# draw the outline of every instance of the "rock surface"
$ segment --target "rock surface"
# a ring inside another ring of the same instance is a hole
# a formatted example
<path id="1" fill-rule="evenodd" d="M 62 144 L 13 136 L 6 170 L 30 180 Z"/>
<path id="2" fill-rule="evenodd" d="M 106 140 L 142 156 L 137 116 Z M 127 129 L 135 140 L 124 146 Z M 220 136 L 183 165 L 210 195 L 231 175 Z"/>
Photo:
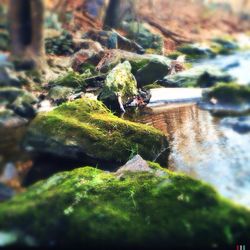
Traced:
<path id="1" fill-rule="evenodd" d="M 105 161 L 121 163 L 125 163 L 129 157 L 133 148 L 137 149 L 139 154 L 148 160 L 156 160 L 166 165 L 169 152 L 168 143 L 166 138 L 160 131 L 148 126 L 123 120 L 111 114 L 104 106 L 101 102 L 85 98 L 70 102 L 62 105 L 50 112 L 46 113 L 40 113 L 32 122 L 24 139 L 23 145 L 27 148 L 33 148 L 35 152 L 49 153 L 61 157 L 66 157 L 82 161 L 89 157 L 95 159 L 96 162 Z"/>
<path id="2" fill-rule="evenodd" d="M 112 102 L 117 102 L 118 98 L 118 96 L 120 96 L 122 100 L 123 105 L 124 104 L 138 94 L 137 87 L 137 83 L 135 78 L 131 72 L 131 67 L 130 62 L 126 61 L 124 62 L 119 64 L 113 69 L 110 72 L 107 76 L 104 86 L 99 96 L 98 95 L 98 99 L 104 102 L 108 107 L 111 106 L 112 108 Z"/>
<path id="3" fill-rule="evenodd" d="M 10 232 L 14 229 L 32 237 L 38 246 L 72 246 L 72 244 L 82 247 L 118 246 L 129 247 L 135 246 L 148 247 L 166 246 L 171 247 L 207 247 L 211 248 L 215 245 L 219 248 L 231 245 L 237 242 L 249 243 L 250 213 L 247 209 L 237 206 L 222 198 L 208 185 L 181 174 L 173 173 L 163 169 L 159 165 L 150 163 L 152 172 L 128 172 L 121 179 L 112 173 L 106 173 L 95 168 L 87 167 L 76 169 L 72 171 L 59 173 L 28 188 L 26 192 L 18 195 L 11 200 L 0 205 L 0 231 Z M 167 173 L 163 176 L 156 176 L 153 172 L 157 169 Z"/>
<path id="4" fill-rule="evenodd" d="M 210 87 L 215 85 L 216 83 L 221 82 L 229 82 L 233 80 L 231 76 L 223 71 L 219 70 L 215 67 L 204 65 L 206 66 L 199 66 L 180 72 L 166 76 L 162 82 L 162 84 L 168 87 Z"/>

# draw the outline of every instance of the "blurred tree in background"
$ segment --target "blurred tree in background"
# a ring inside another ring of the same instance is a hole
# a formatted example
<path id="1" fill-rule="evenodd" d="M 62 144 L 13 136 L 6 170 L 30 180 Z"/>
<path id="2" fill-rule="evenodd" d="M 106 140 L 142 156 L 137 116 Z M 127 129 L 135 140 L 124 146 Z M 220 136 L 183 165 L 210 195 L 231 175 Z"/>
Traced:
<path id="1" fill-rule="evenodd" d="M 44 53 L 43 23 L 44 19 L 44 5 L 43 0 L 9 0 L 9 16 L 10 24 L 9 22 L 11 41 L 11 56 L 12 60 L 18 62 L 25 67 L 32 68 L 40 66 Z"/>

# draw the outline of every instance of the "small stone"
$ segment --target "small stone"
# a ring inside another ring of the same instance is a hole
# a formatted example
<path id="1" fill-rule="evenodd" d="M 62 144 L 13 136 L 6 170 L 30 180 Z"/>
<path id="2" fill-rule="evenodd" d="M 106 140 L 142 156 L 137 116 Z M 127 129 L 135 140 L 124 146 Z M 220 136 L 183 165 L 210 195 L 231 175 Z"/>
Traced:
<path id="1" fill-rule="evenodd" d="M 116 172 L 116 176 L 117 174 L 119 176 L 125 172 L 152 172 L 152 170 L 149 166 L 147 162 L 139 155 L 136 155 L 123 166 L 119 168 Z"/>

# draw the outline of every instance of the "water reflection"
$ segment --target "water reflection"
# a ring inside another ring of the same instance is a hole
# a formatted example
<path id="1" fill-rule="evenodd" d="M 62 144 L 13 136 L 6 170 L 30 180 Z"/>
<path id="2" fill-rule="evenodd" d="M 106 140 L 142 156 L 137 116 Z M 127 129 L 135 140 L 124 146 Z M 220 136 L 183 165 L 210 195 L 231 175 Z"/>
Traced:
<path id="1" fill-rule="evenodd" d="M 170 165 L 173 170 L 184 172 L 196 178 L 204 180 L 215 186 L 220 193 L 227 197 L 232 199 L 237 202 L 250 207 L 250 197 L 248 193 L 250 186 L 250 133 L 240 133 L 235 130 L 233 126 L 224 126 L 223 119 L 214 117 L 208 112 L 200 109 L 194 104 L 184 104 L 182 105 L 170 105 L 163 107 L 148 109 L 147 112 L 140 116 L 134 117 L 135 120 L 152 125 L 167 134 L 170 138 L 172 151 L 170 158 Z"/>

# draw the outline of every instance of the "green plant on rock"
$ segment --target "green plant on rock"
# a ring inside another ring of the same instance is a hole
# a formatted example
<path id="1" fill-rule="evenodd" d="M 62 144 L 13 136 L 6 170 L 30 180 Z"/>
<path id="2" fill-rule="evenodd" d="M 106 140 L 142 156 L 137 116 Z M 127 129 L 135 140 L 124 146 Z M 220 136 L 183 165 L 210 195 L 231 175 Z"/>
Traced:
<path id="1" fill-rule="evenodd" d="M 92 73 L 89 71 L 91 70 L 86 70 L 85 72 L 81 74 L 77 72 L 73 71 L 69 71 L 65 74 L 60 76 L 56 79 L 50 82 L 50 85 L 58 85 L 67 87 L 78 88 L 85 88 L 86 86 L 86 84 L 85 79 L 88 78 L 92 76 Z"/>

